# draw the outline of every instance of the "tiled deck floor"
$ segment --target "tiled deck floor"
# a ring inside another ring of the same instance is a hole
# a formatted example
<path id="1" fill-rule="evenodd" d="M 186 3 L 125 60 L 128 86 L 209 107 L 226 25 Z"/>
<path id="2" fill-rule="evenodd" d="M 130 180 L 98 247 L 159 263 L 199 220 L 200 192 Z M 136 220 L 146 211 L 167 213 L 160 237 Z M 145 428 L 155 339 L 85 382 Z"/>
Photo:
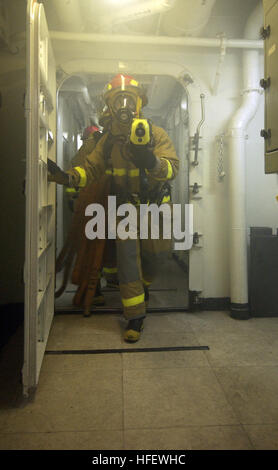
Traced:
<path id="1" fill-rule="evenodd" d="M 198 313 L 178 313 L 148 314 L 140 342 L 135 346 L 124 343 L 121 336 L 126 322 L 117 314 L 96 314 L 88 318 L 75 314 L 55 316 L 47 347 L 48 350 L 71 349 L 98 349 L 176 346 L 209 346 L 209 350 L 109 354 L 93 355 L 46 355 L 43 362 L 40 380 L 34 400 L 24 405 L 18 399 L 19 386 L 12 374 L 18 364 L 11 351 L 16 352 L 19 342 L 17 333 L 5 348 L 1 357 L 3 384 L 0 394 L 0 449 L 160 449 L 278 449 L 278 318 L 253 318 L 247 321 L 237 321 L 230 318 L 228 312 L 202 312 Z"/>

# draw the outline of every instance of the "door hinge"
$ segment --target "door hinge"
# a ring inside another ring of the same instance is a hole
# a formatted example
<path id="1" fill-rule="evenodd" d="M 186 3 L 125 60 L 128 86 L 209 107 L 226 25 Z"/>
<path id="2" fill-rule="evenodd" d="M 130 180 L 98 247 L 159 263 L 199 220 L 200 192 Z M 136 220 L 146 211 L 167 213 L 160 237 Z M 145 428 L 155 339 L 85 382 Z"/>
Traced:
<path id="1" fill-rule="evenodd" d="M 271 82 L 271 78 L 269 77 L 266 79 L 261 79 L 260 82 L 260 86 L 265 90 L 270 87 Z"/>
<path id="2" fill-rule="evenodd" d="M 193 237 L 193 245 L 199 245 L 200 241 L 200 237 L 202 237 L 202 234 L 198 232 L 194 232 Z"/>
<path id="3" fill-rule="evenodd" d="M 199 189 L 201 186 L 197 184 L 199 183 L 195 182 L 192 189 L 192 193 L 195 194 L 199 193 Z"/>
<path id="4" fill-rule="evenodd" d="M 263 40 L 267 39 L 270 35 L 271 29 L 270 25 L 265 26 L 267 27 L 262 27 L 260 30 L 260 36 Z"/>

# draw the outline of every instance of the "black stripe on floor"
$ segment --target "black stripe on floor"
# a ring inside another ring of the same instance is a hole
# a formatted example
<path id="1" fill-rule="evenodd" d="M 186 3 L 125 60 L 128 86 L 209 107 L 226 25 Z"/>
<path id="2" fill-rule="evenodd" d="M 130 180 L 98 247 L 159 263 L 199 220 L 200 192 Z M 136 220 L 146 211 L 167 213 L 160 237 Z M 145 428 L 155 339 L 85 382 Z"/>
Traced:
<path id="1" fill-rule="evenodd" d="M 146 309 L 147 313 L 179 313 L 188 312 L 189 310 L 183 306 L 178 307 L 150 307 Z M 83 314 L 84 310 L 77 307 L 55 307 L 55 315 L 74 314 Z M 104 307 L 98 306 L 91 311 L 91 315 L 109 313 L 123 313 L 122 307 Z"/>
<path id="2" fill-rule="evenodd" d="M 51 355 L 75 355 L 98 354 L 106 354 L 129 353 L 152 352 L 177 351 L 184 351 L 205 350 L 209 350 L 209 346 L 181 346 L 177 347 L 170 347 L 148 348 L 140 348 L 118 349 L 111 349 L 79 350 L 47 350 L 44 354 Z"/>

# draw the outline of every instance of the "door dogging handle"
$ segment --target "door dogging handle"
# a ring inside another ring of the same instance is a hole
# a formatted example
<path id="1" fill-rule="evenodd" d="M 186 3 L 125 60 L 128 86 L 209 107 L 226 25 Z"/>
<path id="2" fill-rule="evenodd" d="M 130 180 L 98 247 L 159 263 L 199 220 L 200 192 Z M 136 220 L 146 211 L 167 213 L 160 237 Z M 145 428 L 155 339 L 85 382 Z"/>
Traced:
<path id="1" fill-rule="evenodd" d="M 265 139 L 270 139 L 271 137 L 271 129 L 265 130 L 267 129 L 262 129 L 260 133 L 261 137 L 263 137 Z"/>

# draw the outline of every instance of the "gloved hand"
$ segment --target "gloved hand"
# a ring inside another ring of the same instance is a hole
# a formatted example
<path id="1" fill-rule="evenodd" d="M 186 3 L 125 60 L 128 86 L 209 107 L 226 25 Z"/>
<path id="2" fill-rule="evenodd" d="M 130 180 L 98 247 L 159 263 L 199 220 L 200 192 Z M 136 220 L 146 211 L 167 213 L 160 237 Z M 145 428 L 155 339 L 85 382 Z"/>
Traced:
<path id="1" fill-rule="evenodd" d="M 53 182 L 64 185 L 68 185 L 69 183 L 69 175 L 60 169 L 57 164 L 50 159 L 47 159 L 48 173 L 48 181 Z"/>
<path id="2" fill-rule="evenodd" d="M 137 168 L 144 169 L 152 170 L 155 166 L 157 162 L 156 156 L 153 154 L 152 149 L 148 146 L 150 145 L 135 145 L 132 143 L 129 144 L 129 148 L 131 155 L 131 159 Z"/>

